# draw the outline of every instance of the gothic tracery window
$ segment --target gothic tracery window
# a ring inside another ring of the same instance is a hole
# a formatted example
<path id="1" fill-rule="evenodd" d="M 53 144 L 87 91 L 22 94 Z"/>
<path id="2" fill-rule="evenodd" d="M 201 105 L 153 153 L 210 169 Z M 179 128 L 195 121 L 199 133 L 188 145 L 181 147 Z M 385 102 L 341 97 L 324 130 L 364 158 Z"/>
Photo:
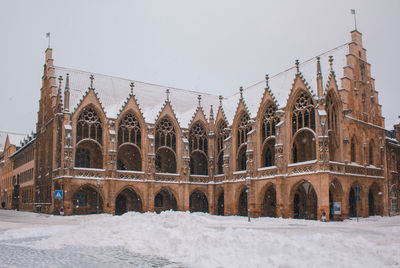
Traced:
<path id="1" fill-rule="evenodd" d="M 158 124 L 156 128 L 155 139 L 155 143 L 156 149 L 163 146 L 171 148 L 175 153 L 176 149 L 176 135 L 175 130 L 172 123 L 166 118 L 163 118 Z"/>
<path id="2" fill-rule="evenodd" d="M 339 131 L 338 122 L 338 112 L 336 104 L 334 100 L 334 98 L 331 92 L 329 92 L 327 96 L 326 102 L 327 124 L 327 128 L 329 139 L 329 160 L 333 161 L 337 161 L 337 155 L 336 150 L 338 147 L 338 129 Z"/>
<path id="3" fill-rule="evenodd" d="M 176 173 L 176 159 L 175 155 L 176 149 L 176 133 L 172 123 L 167 118 L 163 118 L 157 125 L 155 131 L 155 141 L 156 157 L 155 164 L 157 172 L 170 173 Z"/>
<path id="4" fill-rule="evenodd" d="M 77 143 L 81 140 L 89 138 L 95 140 L 101 144 L 102 144 L 102 123 L 99 117 L 95 111 L 92 107 L 88 107 L 84 108 L 79 117 L 77 123 Z"/>
<path id="5" fill-rule="evenodd" d="M 118 145 L 120 145 L 124 143 L 131 143 L 136 144 L 140 149 L 141 145 L 141 134 L 140 125 L 138 120 L 133 114 L 129 113 L 130 114 L 125 115 L 123 119 L 121 119 L 118 130 Z"/>
<path id="6" fill-rule="evenodd" d="M 353 136 L 351 140 L 351 149 L 350 147 L 351 153 L 351 162 L 356 162 L 356 140 L 354 136 Z"/>
<path id="7" fill-rule="evenodd" d="M 237 146 L 239 150 L 237 154 L 237 170 L 246 170 L 247 166 L 247 154 L 246 156 L 247 147 L 246 142 L 247 144 L 247 135 L 252 129 L 252 128 L 249 122 L 250 118 L 248 114 L 247 113 L 243 113 L 238 124 L 237 135 Z"/>
<path id="8" fill-rule="evenodd" d="M 266 140 L 270 137 L 274 137 L 276 134 L 276 124 L 279 123 L 279 119 L 276 114 L 277 109 L 275 105 L 271 103 L 266 109 L 263 117 L 262 130 L 262 141 L 263 145 L 262 158 L 262 166 L 266 167 L 274 165 L 274 155 L 275 139 Z"/>
<path id="9" fill-rule="evenodd" d="M 263 141 L 267 138 L 271 136 L 275 136 L 276 134 L 276 124 L 279 123 L 279 119 L 276 115 L 276 111 L 277 109 L 275 105 L 271 104 L 267 107 L 263 117 L 262 132 L 262 139 Z"/>
<path id="10" fill-rule="evenodd" d="M 297 99 L 293 108 L 292 123 L 292 133 L 295 134 L 299 129 L 304 128 L 309 128 L 315 131 L 315 111 L 313 103 L 311 98 L 307 93 L 303 91 L 299 96 Z"/>
<path id="11" fill-rule="evenodd" d="M 247 135 L 252 129 L 251 125 L 249 123 L 249 116 L 247 113 L 243 113 L 241 117 L 238 125 L 237 136 L 237 147 L 239 147 L 243 144 L 247 142 Z"/>
<path id="12" fill-rule="evenodd" d="M 223 153 L 224 155 L 223 149 L 223 145 L 224 141 L 228 136 L 228 134 L 225 129 L 227 128 L 227 125 L 225 121 L 220 121 L 222 122 L 218 125 L 217 132 L 217 143 L 218 169 L 218 174 L 223 174 Z"/>
<path id="13" fill-rule="evenodd" d="M 208 163 L 207 159 L 208 145 L 207 134 L 204 127 L 200 122 L 196 122 L 191 128 L 189 134 L 189 144 L 190 160 L 191 174 L 208 175 Z"/>

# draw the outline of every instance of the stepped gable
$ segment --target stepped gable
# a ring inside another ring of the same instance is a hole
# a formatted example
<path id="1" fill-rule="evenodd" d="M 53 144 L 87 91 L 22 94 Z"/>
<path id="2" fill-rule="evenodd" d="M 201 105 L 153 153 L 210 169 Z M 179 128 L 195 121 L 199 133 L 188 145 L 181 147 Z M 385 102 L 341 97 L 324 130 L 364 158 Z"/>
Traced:
<path id="1" fill-rule="evenodd" d="M 278 104 L 278 108 L 284 108 L 291 91 L 296 72 L 296 67 L 294 66 L 269 78 L 269 87 L 273 96 Z M 320 58 L 323 81 L 324 85 L 328 80 L 330 73 L 329 56 L 333 56 L 334 59 L 333 66 L 337 78 L 341 78 L 344 76 L 343 69 L 347 64 L 346 57 L 349 53 L 349 44 L 347 43 L 319 55 Z M 264 80 L 244 89 L 243 96 L 249 110 L 251 117 L 255 117 L 258 111 L 265 89 L 265 80 Z M 312 94 L 317 94 L 317 60 L 317 56 L 301 63 L 299 66 L 301 78 L 307 83 Z M 231 124 L 235 114 L 237 105 L 241 94 L 238 92 L 223 100 L 223 108 L 230 124 Z"/>
<path id="2" fill-rule="evenodd" d="M 130 83 L 135 82 L 135 95 L 138 104 L 141 109 L 146 122 L 149 123 L 154 123 L 165 102 L 165 93 L 166 89 L 170 89 L 170 101 L 181 127 L 187 128 L 193 114 L 197 107 L 198 99 L 198 95 L 202 94 L 202 102 L 204 106 L 214 105 L 218 105 L 218 96 L 209 94 L 157 85 L 126 79 L 99 74 L 93 74 L 95 83 L 94 87 L 101 103 L 108 118 L 116 118 L 130 93 Z M 55 77 L 62 76 L 65 78 L 67 73 L 69 73 L 70 85 L 70 111 L 75 110 L 90 84 L 89 76 L 93 73 L 61 67 L 55 66 Z M 209 116 L 208 111 L 204 111 L 207 118 Z"/>

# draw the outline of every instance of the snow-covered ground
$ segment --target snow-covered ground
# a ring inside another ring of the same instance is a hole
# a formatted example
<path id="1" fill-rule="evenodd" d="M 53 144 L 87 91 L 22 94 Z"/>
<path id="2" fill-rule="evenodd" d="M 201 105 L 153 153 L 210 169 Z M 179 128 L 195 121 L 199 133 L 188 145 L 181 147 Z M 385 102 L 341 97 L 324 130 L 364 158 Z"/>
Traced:
<path id="1" fill-rule="evenodd" d="M 80 267 L 213 267 L 400 267 L 400 217 L 373 217 L 362 219 L 358 223 L 355 219 L 342 222 L 323 222 L 287 219 L 257 218 L 248 223 L 247 218 L 234 216 L 224 217 L 200 213 L 164 212 L 160 214 L 148 213 L 127 213 L 122 216 L 100 215 L 62 217 L 22 212 L 0 210 L 0 267 L 26 267 L 26 262 L 32 267 L 60 267 L 65 266 Z M 18 252 L 25 252 L 21 257 Z"/>

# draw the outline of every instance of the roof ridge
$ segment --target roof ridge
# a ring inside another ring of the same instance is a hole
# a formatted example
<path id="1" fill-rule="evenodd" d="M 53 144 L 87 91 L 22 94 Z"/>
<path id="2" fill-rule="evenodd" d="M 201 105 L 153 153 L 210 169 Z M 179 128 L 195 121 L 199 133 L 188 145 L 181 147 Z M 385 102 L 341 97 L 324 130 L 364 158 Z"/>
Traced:
<path id="1" fill-rule="evenodd" d="M 307 63 L 312 61 L 313 60 L 317 57 L 325 55 L 331 52 L 347 45 L 351 43 L 348 42 L 331 49 L 319 54 L 304 61 L 300 63 L 300 66 Z M 292 69 L 296 68 L 297 67 L 293 66 L 289 68 L 271 76 L 270 75 L 270 80 Z M 265 83 L 265 80 L 260 80 L 262 81 L 257 82 L 243 89 L 246 90 L 257 85 L 261 83 Z M 239 94 L 239 92 L 235 92 L 235 93 L 227 97 L 228 98 L 229 98 L 238 94 Z"/>
<path id="2" fill-rule="evenodd" d="M 174 90 L 176 90 L 188 92 L 199 94 L 207 95 L 209 96 L 218 97 L 218 95 L 216 95 L 208 93 L 203 93 L 205 92 L 191 90 L 174 87 L 146 82 L 135 80 L 130 79 L 117 76 L 115 76 L 99 73 L 86 71 L 84 70 L 70 68 L 66 67 L 58 66 L 54 66 L 54 68 L 62 69 L 66 71 L 70 70 L 72 71 L 76 71 L 81 73 L 85 73 L 89 74 L 98 75 L 106 77 L 120 79 L 125 80 L 129 82 L 141 83 L 147 85 L 153 86 L 157 86 L 167 88 Z"/>

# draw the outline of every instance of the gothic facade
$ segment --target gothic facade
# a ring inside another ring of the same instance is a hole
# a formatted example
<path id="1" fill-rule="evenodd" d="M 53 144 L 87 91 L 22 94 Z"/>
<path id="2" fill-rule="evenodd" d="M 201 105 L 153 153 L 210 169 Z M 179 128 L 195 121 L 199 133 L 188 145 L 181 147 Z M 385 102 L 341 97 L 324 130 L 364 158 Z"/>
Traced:
<path id="1" fill-rule="evenodd" d="M 36 199 L 46 213 L 58 213 L 63 206 L 66 215 L 99 212 L 119 214 L 129 211 L 161 211 L 170 209 L 184 211 L 198 211 L 221 215 L 247 215 L 248 208 L 252 217 L 266 216 L 317 219 L 326 214 L 327 219 L 341 219 L 355 216 L 388 215 L 387 169 L 384 120 L 366 54 L 362 44 L 362 34 L 353 30 L 349 42 L 302 63 L 296 61 L 295 66 L 250 87 L 242 88 L 232 96 L 225 97 L 166 87 L 60 67 L 53 64 L 52 49 L 47 49 L 38 115 L 35 160 Z M 64 190 L 64 200 L 55 199 L 53 190 Z"/>

